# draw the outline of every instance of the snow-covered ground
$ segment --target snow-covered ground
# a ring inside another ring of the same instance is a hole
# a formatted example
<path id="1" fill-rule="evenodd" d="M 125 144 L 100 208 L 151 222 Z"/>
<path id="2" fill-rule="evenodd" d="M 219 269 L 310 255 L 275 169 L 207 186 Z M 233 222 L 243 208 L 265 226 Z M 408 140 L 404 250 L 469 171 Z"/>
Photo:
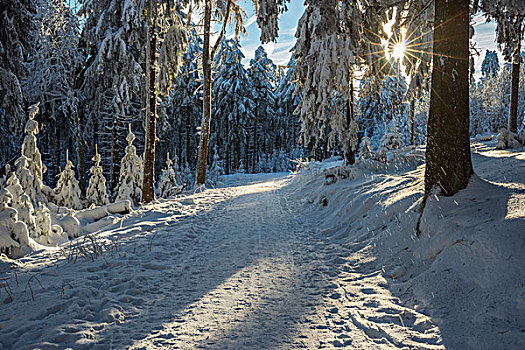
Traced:
<path id="1" fill-rule="evenodd" d="M 494 151 L 495 141 L 473 144 L 473 159 L 477 174 L 467 189 L 452 197 L 430 197 L 422 217 L 421 236 L 417 239 L 415 230 L 422 188 L 422 150 L 400 152 L 387 169 L 372 161 L 358 162 L 348 178 L 326 186 L 322 170 L 341 164 L 337 162 L 312 163 L 296 175 L 278 174 L 238 175 L 221 178 L 223 187 L 149 205 L 128 215 L 106 218 L 102 229 L 58 250 L 41 251 L 17 260 L 0 262 L 0 349 L 50 348 L 99 349 L 122 348 L 145 349 L 175 348 L 256 349 L 330 348 L 379 349 L 406 348 L 441 349 L 517 349 L 525 346 L 525 150 Z"/>

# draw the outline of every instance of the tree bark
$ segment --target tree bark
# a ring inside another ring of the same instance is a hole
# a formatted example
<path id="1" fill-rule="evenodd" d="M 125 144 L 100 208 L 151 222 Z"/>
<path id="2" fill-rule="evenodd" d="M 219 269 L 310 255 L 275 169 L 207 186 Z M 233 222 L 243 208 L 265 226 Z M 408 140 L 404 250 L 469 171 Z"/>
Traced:
<path id="1" fill-rule="evenodd" d="M 469 21 L 469 0 L 435 0 L 435 18 L 431 99 L 428 123 L 428 139 L 426 152 L 425 193 L 428 196 L 434 186 L 439 185 L 445 195 L 452 195 L 466 187 L 473 172 L 470 150 L 469 125 Z"/>
<path id="2" fill-rule="evenodd" d="M 204 19 L 204 32 L 203 55 L 203 88 L 204 92 L 203 97 L 203 116 L 201 126 L 201 130 L 197 163 L 197 167 L 195 187 L 200 186 L 205 184 L 207 159 L 208 157 L 208 146 L 210 134 L 211 110 L 211 67 L 210 46 L 211 8 L 212 7 L 211 0 L 205 0 Z"/>
<path id="3" fill-rule="evenodd" d="M 518 102 L 519 89 L 520 71 L 520 65 L 521 61 L 520 57 L 521 41 L 518 41 L 517 49 L 515 54 L 513 58 L 512 67 L 511 93 L 511 97 L 509 114 L 508 127 L 510 132 L 516 133 L 518 132 L 517 128 Z"/>
<path id="4" fill-rule="evenodd" d="M 155 22 L 153 18 L 148 30 L 149 32 L 149 62 L 148 77 L 149 79 L 148 94 L 149 103 L 147 107 L 146 122 L 144 161 L 142 195 L 142 200 L 145 204 L 151 202 L 154 198 L 155 166 L 155 153 L 156 131 L 156 100 L 155 83 L 156 73 L 155 69 L 156 47 L 157 36 L 155 30 Z"/>

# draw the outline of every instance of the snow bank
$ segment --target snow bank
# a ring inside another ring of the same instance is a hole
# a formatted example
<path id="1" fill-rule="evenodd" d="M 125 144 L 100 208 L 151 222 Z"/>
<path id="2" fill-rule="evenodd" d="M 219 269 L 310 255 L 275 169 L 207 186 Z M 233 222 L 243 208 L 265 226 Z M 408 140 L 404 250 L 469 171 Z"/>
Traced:
<path id="1" fill-rule="evenodd" d="M 310 164 L 294 178 L 294 192 L 297 199 L 309 204 L 306 214 L 317 217 L 322 234 L 336 245 L 364 247 L 372 252 L 369 261 L 388 281 L 387 287 L 404 305 L 430 316 L 433 322 L 440 327 L 444 346 L 456 349 L 520 348 L 525 342 L 525 269 L 523 263 L 525 259 L 524 235 L 525 229 L 525 188 L 522 171 L 525 152 L 494 151 L 495 142 L 474 144 L 478 151 L 473 154 L 475 169 L 482 177 L 473 176 L 467 189 L 452 197 L 435 196 L 428 199 L 421 221 L 421 235 L 418 239 L 415 229 L 423 191 L 424 166 L 418 166 L 422 151 L 389 154 L 390 161 L 382 165 L 370 160 L 358 161 L 353 170 L 354 178 L 338 179 L 334 184 L 326 185 L 320 169 L 339 165 L 332 162 Z"/>

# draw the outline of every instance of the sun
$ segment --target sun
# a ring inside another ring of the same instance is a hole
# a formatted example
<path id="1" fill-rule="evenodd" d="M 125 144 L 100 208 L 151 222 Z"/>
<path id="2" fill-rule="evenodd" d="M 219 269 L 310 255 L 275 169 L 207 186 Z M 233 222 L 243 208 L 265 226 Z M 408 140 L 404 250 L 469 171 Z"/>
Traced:
<path id="1" fill-rule="evenodd" d="M 400 42 L 393 45 L 392 49 L 391 54 L 393 58 L 399 60 L 403 58 L 405 54 L 406 46 L 404 42 Z"/>

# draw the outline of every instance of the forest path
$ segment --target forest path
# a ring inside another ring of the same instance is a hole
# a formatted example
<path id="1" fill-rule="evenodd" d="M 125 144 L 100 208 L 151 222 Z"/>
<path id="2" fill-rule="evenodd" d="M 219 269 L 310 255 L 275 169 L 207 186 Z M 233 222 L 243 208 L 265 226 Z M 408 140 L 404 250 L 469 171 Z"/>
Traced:
<path id="1" fill-rule="evenodd" d="M 0 338 L 4 348 L 119 348 L 150 349 L 173 348 L 240 349 L 351 348 L 355 349 L 442 348 L 439 330 L 428 317 L 401 305 L 388 289 L 385 280 L 368 252 L 370 247 L 365 243 L 343 245 L 331 240 L 318 229 L 315 216 L 307 216 L 303 210 L 305 203 L 289 195 L 294 190 L 289 177 L 282 174 L 239 177 L 240 183 L 184 197 L 181 201 L 169 200 L 145 207 L 108 230 L 95 234 L 98 240 L 116 241 L 114 252 L 92 260 L 80 258 L 76 263 L 65 262 L 62 255 L 36 254 L 20 261 L 19 288 L 14 287 L 15 301 L 4 300 L 0 310 Z M 32 280 L 36 303 L 31 303 L 26 283 L 35 274 L 45 290 Z"/>

